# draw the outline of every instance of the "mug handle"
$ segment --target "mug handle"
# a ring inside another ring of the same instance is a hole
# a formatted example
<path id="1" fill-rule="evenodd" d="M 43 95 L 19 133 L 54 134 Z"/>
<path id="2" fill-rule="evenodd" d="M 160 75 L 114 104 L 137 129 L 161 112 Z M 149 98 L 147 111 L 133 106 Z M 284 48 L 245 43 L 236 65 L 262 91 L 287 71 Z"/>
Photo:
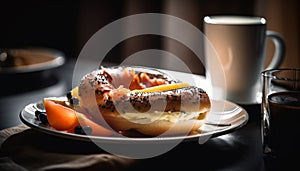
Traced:
<path id="1" fill-rule="evenodd" d="M 274 56 L 273 57 L 270 64 L 269 65 L 266 69 L 266 70 L 270 69 L 279 68 L 279 67 L 282 63 L 284 59 L 285 55 L 286 48 L 284 39 L 283 38 L 278 32 L 272 31 L 266 31 L 266 35 L 268 39 L 269 38 L 274 42 L 275 48 Z"/>

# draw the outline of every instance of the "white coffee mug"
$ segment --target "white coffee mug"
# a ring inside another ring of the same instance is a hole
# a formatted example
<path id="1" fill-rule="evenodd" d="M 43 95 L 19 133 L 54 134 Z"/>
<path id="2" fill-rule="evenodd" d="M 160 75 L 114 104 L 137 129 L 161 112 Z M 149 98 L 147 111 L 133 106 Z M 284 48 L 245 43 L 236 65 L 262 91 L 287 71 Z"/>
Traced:
<path id="1" fill-rule="evenodd" d="M 260 97 L 258 97 L 260 93 L 261 95 L 260 74 L 264 69 L 269 69 L 278 68 L 283 61 L 285 53 L 285 42 L 281 35 L 274 31 L 266 30 L 267 22 L 265 18 L 256 16 L 244 16 L 222 15 L 216 15 L 212 16 L 206 16 L 204 19 L 204 33 L 206 37 L 205 46 L 208 47 L 212 46 L 218 56 L 217 59 L 211 56 L 211 49 L 205 48 L 205 52 L 206 74 L 212 79 L 217 79 L 213 82 L 220 82 L 218 77 L 220 77 L 219 72 L 216 68 L 221 66 L 223 71 L 225 84 L 223 88 L 226 93 L 226 99 L 241 104 L 248 104 L 259 103 Z M 274 42 L 275 48 L 274 55 L 271 62 L 267 68 L 264 68 L 266 59 L 266 41 L 268 37 Z M 217 63 L 221 63 L 218 66 Z"/>

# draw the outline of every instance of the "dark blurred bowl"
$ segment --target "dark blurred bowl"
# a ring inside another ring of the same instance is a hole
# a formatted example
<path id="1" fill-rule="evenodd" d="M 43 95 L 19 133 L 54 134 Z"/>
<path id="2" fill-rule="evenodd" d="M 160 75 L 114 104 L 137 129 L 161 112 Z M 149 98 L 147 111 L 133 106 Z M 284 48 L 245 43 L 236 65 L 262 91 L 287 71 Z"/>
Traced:
<path id="1" fill-rule="evenodd" d="M 6 66 L 0 66 L 0 78 L 1 82 L 0 86 L 1 88 L 0 95 L 8 95 L 12 94 L 25 92 L 27 91 L 45 87 L 55 84 L 58 80 L 58 76 L 57 69 L 65 64 L 65 55 L 61 52 L 57 50 L 48 48 L 39 48 L 28 48 L 8 49 L 11 55 L 18 58 L 18 62 L 14 62 L 17 64 L 13 64 Z"/>

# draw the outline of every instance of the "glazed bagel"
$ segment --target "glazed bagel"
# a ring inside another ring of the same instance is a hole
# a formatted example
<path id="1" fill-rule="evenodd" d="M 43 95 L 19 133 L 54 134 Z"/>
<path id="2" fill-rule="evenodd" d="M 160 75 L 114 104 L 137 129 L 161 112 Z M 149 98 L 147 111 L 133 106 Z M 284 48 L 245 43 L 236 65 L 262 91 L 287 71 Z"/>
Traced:
<path id="1" fill-rule="evenodd" d="M 209 96 L 203 89 L 183 83 L 160 71 L 150 68 L 145 69 L 137 67 L 121 67 L 103 68 L 91 72 L 83 77 L 78 88 L 78 94 L 80 102 L 80 107 L 84 109 L 87 114 L 95 121 L 101 125 L 104 121 L 113 129 L 118 132 L 130 131 L 133 130 L 145 135 L 152 136 L 157 136 L 163 134 L 187 134 L 200 128 L 203 124 L 207 114 L 211 106 Z"/>

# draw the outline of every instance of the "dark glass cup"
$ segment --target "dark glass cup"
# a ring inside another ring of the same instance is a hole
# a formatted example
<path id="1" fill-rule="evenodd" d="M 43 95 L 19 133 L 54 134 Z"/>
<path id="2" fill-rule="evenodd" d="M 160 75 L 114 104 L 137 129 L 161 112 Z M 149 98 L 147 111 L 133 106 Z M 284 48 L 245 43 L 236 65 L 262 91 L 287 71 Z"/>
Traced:
<path id="1" fill-rule="evenodd" d="M 261 110 L 262 112 L 262 137 L 264 157 L 266 170 L 280 170 L 295 167 L 299 168 L 297 159 L 299 158 L 300 152 L 300 76 L 300 68 L 296 68 L 292 69 L 281 69 L 267 70 L 262 72 L 263 85 Z"/>

